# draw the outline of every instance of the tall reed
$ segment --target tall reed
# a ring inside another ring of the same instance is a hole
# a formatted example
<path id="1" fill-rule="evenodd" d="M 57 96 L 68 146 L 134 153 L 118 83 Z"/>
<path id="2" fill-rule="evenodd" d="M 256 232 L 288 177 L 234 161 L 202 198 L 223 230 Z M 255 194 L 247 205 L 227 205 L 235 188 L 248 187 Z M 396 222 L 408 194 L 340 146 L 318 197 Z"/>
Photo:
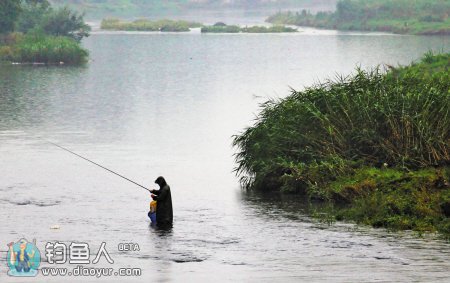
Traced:
<path id="1" fill-rule="evenodd" d="M 276 179 L 295 170 L 328 164 L 337 170 L 342 170 L 341 161 L 372 165 L 384 164 L 411 169 L 437 165 L 450 162 L 450 67 L 450 54 L 443 54 L 435 56 L 428 54 L 420 63 L 387 72 L 380 67 L 367 71 L 358 68 L 354 74 L 346 77 L 342 76 L 317 84 L 302 91 L 291 90 L 291 95 L 283 99 L 264 102 L 254 125 L 234 137 L 233 145 L 239 149 L 236 155 L 237 166 L 236 171 L 244 185 L 251 186 L 259 183 L 264 187 L 268 187 L 268 175 Z"/>

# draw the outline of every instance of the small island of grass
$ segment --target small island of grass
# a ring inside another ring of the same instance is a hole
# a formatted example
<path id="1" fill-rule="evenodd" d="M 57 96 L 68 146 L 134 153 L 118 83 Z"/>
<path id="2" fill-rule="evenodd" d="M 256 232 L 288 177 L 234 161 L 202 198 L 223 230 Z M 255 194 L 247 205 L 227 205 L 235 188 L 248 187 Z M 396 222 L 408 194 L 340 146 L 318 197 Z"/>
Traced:
<path id="1" fill-rule="evenodd" d="M 39 64 L 62 64 L 77 65 L 86 62 L 88 56 L 88 52 L 80 46 L 78 42 L 71 38 L 63 36 L 55 36 L 39 34 L 11 34 L 3 38 L 4 45 L 0 45 L 0 60 L 5 62 Z"/>
<path id="2" fill-rule="evenodd" d="M 264 103 L 255 124 L 234 138 L 234 144 L 239 150 L 236 156 L 237 166 L 236 171 L 240 175 L 243 187 L 251 190 L 274 193 L 279 192 L 300 194 L 310 201 L 328 203 L 332 209 L 331 217 L 337 220 L 351 220 L 379 227 L 394 229 L 410 229 L 418 231 L 438 231 L 446 237 L 450 236 L 450 54 L 433 55 L 429 53 L 419 62 L 406 67 L 392 68 L 386 72 L 377 68 L 370 71 L 356 70 L 355 74 L 335 80 L 317 84 L 302 91 L 292 91 L 291 95 L 283 99 Z"/>
<path id="3" fill-rule="evenodd" d="M 89 36 L 90 27 L 84 23 L 83 16 L 65 7 L 63 8 L 53 9 L 48 1 L 44 0 L 38 1 L 27 1 L 5 0 L 0 3 L 0 61 L 12 63 L 49 64 L 81 64 L 87 61 L 88 51 L 81 47 L 80 43 L 83 37 Z"/>
<path id="4" fill-rule="evenodd" d="M 190 28 L 197 28 L 202 26 L 202 24 L 196 22 L 192 22 L 180 20 L 170 20 L 166 19 L 153 21 L 146 19 L 140 19 L 130 22 L 123 21 L 119 19 L 115 18 L 108 18 L 102 20 L 101 25 L 101 29 L 105 30 L 128 31 L 151 31 L 174 32 L 186 32 L 190 31 Z"/>
<path id="5" fill-rule="evenodd" d="M 280 12 L 269 17 L 266 21 L 275 24 L 285 24 L 321 28 L 343 30 L 378 31 L 405 34 L 432 35 L 450 35 L 450 1 L 444 0 L 419 0 L 415 1 L 403 0 L 377 0 L 373 1 L 359 0 L 340 0 L 337 4 L 335 12 L 320 12 L 313 14 L 308 11 L 304 10 L 300 12 Z"/>
<path id="6" fill-rule="evenodd" d="M 231 25 L 219 24 L 215 23 L 217 24 L 209 26 L 204 26 L 201 28 L 201 32 L 204 33 L 237 33 L 241 32 L 241 28 L 240 27 L 236 25 Z"/>
<path id="7" fill-rule="evenodd" d="M 226 25 L 225 23 L 219 22 L 210 26 L 206 26 L 200 23 L 196 22 L 168 20 L 168 19 L 152 21 L 147 19 L 140 19 L 130 22 L 123 21 L 116 18 L 109 18 L 107 19 L 103 19 L 101 23 L 101 29 L 105 30 L 120 31 L 150 31 L 173 32 L 188 32 L 192 28 L 201 28 L 201 33 L 277 33 L 298 32 L 294 28 L 277 25 L 269 27 L 260 26 L 242 27 L 235 25 Z"/>
<path id="8" fill-rule="evenodd" d="M 200 29 L 202 33 L 284 33 L 297 32 L 297 29 L 280 25 L 277 25 L 269 27 L 262 26 L 240 27 L 236 25 L 227 25 L 223 23 L 219 22 L 211 26 L 204 26 Z"/>

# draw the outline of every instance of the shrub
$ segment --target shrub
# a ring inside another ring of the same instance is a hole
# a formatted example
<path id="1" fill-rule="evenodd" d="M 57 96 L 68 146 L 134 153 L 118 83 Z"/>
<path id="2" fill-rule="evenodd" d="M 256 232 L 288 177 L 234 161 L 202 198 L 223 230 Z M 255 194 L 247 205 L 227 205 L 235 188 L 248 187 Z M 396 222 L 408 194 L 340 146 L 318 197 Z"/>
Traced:
<path id="1" fill-rule="evenodd" d="M 58 36 L 66 36 L 74 39 L 79 42 L 84 37 L 89 36 L 90 26 L 84 22 L 83 15 L 71 10 L 67 7 L 63 7 L 63 8 L 52 10 L 46 14 L 41 23 L 40 26 L 45 33 L 49 35 Z"/>
<path id="2" fill-rule="evenodd" d="M 14 47 L 13 45 L 14 53 L 14 61 L 32 63 L 36 62 L 43 63 L 56 63 L 63 62 L 66 64 L 80 64 L 86 61 L 88 54 L 87 50 L 83 49 L 76 41 L 68 37 L 56 36 L 32 35 L 26 35 L 23 39 L 18 42 Z"/>

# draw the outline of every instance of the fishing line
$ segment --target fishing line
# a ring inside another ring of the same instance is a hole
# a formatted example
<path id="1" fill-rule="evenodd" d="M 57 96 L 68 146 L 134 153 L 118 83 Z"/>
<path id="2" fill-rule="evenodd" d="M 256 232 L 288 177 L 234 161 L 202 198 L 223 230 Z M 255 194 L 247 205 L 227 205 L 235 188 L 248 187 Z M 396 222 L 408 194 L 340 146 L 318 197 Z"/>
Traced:
<path id="1" fill-rule="evenodd" d="M 151 190 L 136 182 L 122 175 L 95 162 L 76 153 L 53 142 L 47 141 L 49 140 L 43 140 L 59 148 L 68 152 L 85 160 L 95 165 L 112 173 L 134 184 L 150 192 L 151 192 Z"/>

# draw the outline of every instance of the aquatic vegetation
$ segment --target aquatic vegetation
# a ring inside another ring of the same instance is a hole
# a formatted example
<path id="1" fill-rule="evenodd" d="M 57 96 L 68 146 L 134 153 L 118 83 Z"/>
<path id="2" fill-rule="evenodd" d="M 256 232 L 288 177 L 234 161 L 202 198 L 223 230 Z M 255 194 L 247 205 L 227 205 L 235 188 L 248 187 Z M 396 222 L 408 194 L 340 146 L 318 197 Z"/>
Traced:
<path id="1" fill-rule="evenodd" d="M 101 23 L 101 29 L 108 30 L 136 31 L 154 31 L 177 32 L 187 32 L 192 28 L 201 27 L 202 25 L 201 23 L 185 21 L 181 20 L 177 21 L 164 19 L 162 20 L 153 21 L 146 19 L 139 19 L 132 22 L 126 22 L 119 19 L 113 18 L 109 18 L 107 19 L 103 19 Z"/>
<path id="2" fill-rule="evenodd" d="M 297 32 L 297 29 L 289 27 L 278 25 L 274 26 L 268 27 L 261 26 L 259 26 L 245 27 L 240 30 L 245 33 L 278 33 L 293 32 Z"/>
<path id="3" fill-rule="evenodd" d="M 16 5 L 10 7 L 18 8 L 16 16 L 8 18 L 12 25 L 0 33 L 0 61 L 17 63 L 74 64 L 81 64 L 87 60 L 88 52 L 80 46 L 80 42 L 83 38 L 89 36 L 90 27 L 84 22 L 83 15 L 71 10 L 66 7 L 58 9 L 53 9 L 47 0 L 39 1 L 17 1 Z M 7 9 L 3 12 L 12 12 Z"/>
<path id="4" fill-rule="evenodd" d="M 201 28 L 201 32 L 204 33 L 237 33 L 241 32 L 241 28 L 239 26 L 233 25 L 216 25 L 212 26 L 204 26 Z"/>
<path id="5" fill-rule="evenodd" d="M 337 4 L 336 12 L 320 12 L 314 15 L 308 11 L 304 10 L 300 12 L 279 12 L 269 17 L 266 21 L 275 24 L 289 24 L 293 25 L 344 30 L 353 30 L 376 31 L 390 32 L 404 34 L 435 34 L 450 35 L 450 20 L 449 16 L 450 6 L 450 2 L 443 0 L 420 0 L 412 2 L 407 0 L 379 0 L 375 1 L 357 0 L 340 0 Z"/>
<path id="6" fill-rule="evenodd" d="M 303 194 L 310 199 L 350 204 L 355 210 L 359 202 L 361 214 L 365 216 L 362 202 L 379 200 L 386 197 L 391 193 L 399 194 L 391 184 L 401 180 L 407 181 L 397 188 L 411 187 L 408 197 L 417 199 L 427 193 L 434 199 L 430 202 L 436 207 L 438 202 L 445 202 L 442 198 L 450 193 L 449 175 L 440 171 L 447 172 L 450 161 L 450 54 L 427 54 L 421 61 L 406 67 L 392 68 L 388 72 L 379 67 L 368 71 L 357 69 L 354 74 L 317 84 L 302 91 L 292 90 L 291 96 L 278 100 L 271 100 L 263 104 L 255 124 L 234 137 L 233 145 L 239 149 L 236 155 L 237 166 L 236 171 L 240 176 L 243 187 L 254 190 L 292 192 Z M 424 202 L 416 201 L 422 211 L 426 211 Z M 383 222 L 381 226 L 396 226 L 390 222 Z M 417 221 L 407 227 L 418 229 Z M 375 224 L 370 215 L 365 215 L 371 219 L 363 222 Z M 377 203 L 373 209 L 381 209 L 384 205 Z M 434 167 L 429 176 L 426 170 Z M 430 215 L 437 215 L 438 207 Z M 414 212 L 418 220 L 422 214 Z M 438 189 L 437 183 L 444 185 Z M 360 217 L 348 217 L 354 220 Z M 435 194 L 433 190 L 441 190 Z"/>
<path id="7" fill-rule="evenodd" d="M 11 45 L 0 46 L 0 61 L 4 61 L 24 63 L 31 63 L 60 64 L 61 62 L 65 64 L 80 64 L 87 61 L 88 51 L 82 48 L 77 41 L 69 37 L 40 35 L 29 35 L 16 36 L 16 42 Z"/>
<path id="8" fill-rule="evenodd" d="M 101 28 L 105 30 L 141 31 L 154 31 L 177 32 L 185 32 L 190 31 L 190 28 L 196 28 L 201 27 L 201 32 L 204 33 L 269 33 L 294 32 L 298 31 L 293 28 L 278 25 L 270 27 L 259 26 L 245 27 L 242 28 L 236 25 L 226 25 L 225 23 L 219 22 L 210 26 L 205 26 L 196 22 L 165 20 L 151 21 L 147 19 L 141 19 L 131 22 L 125 22 L 115 18 L 110 18 L 106 19 L 102 19 Z"/>
<path id="9" fill-rule="evenodd" d="M 297 32 L 297 30 L 293 28 L 278 25 L 269 27 L 261 26 L 241 27 L 234 25 L 228 25 L 222 24 L 218 25 L 217 23 L 212 26 L 205 26 L 201 28 L 201 33 L 241 33 L 239 32 L 246 33 L 278 33 Z"/>

